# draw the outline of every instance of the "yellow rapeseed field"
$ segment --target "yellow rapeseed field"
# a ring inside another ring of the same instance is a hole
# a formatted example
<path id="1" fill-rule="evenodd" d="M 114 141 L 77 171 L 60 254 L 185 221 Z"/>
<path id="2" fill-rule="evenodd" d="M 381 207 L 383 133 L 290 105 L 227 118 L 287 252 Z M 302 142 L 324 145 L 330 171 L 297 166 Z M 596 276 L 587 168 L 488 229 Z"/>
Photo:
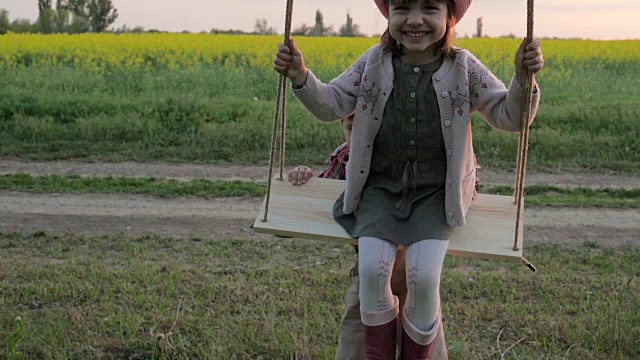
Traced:
<path id="1" fill-rule="evenodd" d="M 271 36 L 192 34 L 159 34 L 130 34 L 38 35 L 9 34 L 0 37 L 0 68 L 66 66 L 87 70 L 92 72 L 115 68 L 134 69 L 165 69 L 188 68 L 211 64 L 223 65 L 230 67 L 270 68 L 277 43 L 282 41 L 281 36 Z M 588 62 L 592 65 L 611 66 L 640 62 L 640 41 L 545 40 L 542 45 L 548 64 L 552 63 L 560 73 L 565 66 L 569 70 L 574 64 Z M 369 47 L 378 42 L 376 38 L 346 38 L 300 37 L 296 41 L 302 50 L 309 67 L 320 72 L 327 71 L 334 74 L 345 69 Z M 471 51 L 492 69 L 499 71 L 504 67 L 511 69 L 513 56 L 518 45 L 519 39 L 482 39 L 457 39 L 456 44 Z"/>

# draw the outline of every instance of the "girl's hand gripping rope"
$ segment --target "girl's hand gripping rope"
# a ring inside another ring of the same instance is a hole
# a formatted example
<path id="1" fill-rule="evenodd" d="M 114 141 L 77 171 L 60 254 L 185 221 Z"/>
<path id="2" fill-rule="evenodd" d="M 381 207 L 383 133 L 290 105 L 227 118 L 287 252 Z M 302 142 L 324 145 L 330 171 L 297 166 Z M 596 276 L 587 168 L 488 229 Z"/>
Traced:
<path id="1" fill-rule="evenodd" d="M 278 44 L 276 55 L 273 63 L 275 71 L 281 74 L 288 68 L 287 77 L 292 81 L 293 87 L 302 87 L 306 82 L 307 70 L 304 64 L 303 56 L 299 49 L 297 48 L 293 39 L 290 39 L 290 47 L 285 46 L 283 43 Z"/>
<path id="2" fill-rule="evenodd" d="M 525 37 L 515 55 L 515 65 L 517 80 L 523 87 L 526 81 L 527 70 L 534 74 L 540 71 L 544 66 L 544 58 L 540 46 L 540 40 L 535 39 L 530 43 L 527 44 L 527 40 Z"/>

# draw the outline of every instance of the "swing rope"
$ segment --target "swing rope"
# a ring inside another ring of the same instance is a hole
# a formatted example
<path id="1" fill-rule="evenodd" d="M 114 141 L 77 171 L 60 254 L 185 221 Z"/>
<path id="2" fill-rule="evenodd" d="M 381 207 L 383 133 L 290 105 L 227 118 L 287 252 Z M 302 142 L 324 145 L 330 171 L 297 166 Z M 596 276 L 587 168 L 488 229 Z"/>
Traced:
<path id="1" fill-rule="evenodd" d="M 279 76 L 279 78 L 276 101 L 276 107 L 272 132 L 268 181 L 264 217 L 262 222 L 267 222 L 273 174 L 273 166 L 275 158 L 276 139 L 278 127 L 281 126 L 280 147 L 280 181 L 284 181 L 284 167 L 285 157 L 286 135 L 286 105 L 287 69 Z M 293 0 L 287 0 L 285 24 L 284 45 L 289 46 L 291 27 Z"/>
<path id="2" fill-rule="evenodd" d="M 517 211 L 515 235 L 513 250 L 519 251 L 518 241 L 520 230 L 520 220 L 522 216 L 522 206 L 524 194 L 524 182 L 526 171 L 526 166 L 528 150 L 529 132 L 529 122 L 531 114 L 531 109 L 533 94 L 534 75 L 528 70 L 523 88 L 523 93 L 521 119 L 521 123 L 518 152 L 516 179 L 516 183 L 514 189 L 515 202 L 517 205 Z M 527 44 L 533 41 L 534 13 L 534 0 L 528 0 L 527 13 Z"/>

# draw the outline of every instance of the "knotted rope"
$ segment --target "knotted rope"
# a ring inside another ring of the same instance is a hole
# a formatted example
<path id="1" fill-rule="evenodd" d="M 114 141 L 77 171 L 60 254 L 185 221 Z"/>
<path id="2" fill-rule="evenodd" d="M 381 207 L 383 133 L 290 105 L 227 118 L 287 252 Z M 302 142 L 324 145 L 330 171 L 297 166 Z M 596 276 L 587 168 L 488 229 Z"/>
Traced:
<path id="1" fill-rule="evenodd" d="M 520 119 L 521 123 L 519 140 L 516 179 L 514 190 L 515 203 L 517 204 L 517 211 L 515 235 L 513 251 L 520 251 L 518 242 L 520 231 L 520 221 L 522 217 L 524 190 L 524 182 L 526 171 L 526 165 L 528 152 L 529 138 L 529 122 L 531 115 L 531 109 L 533 96 L 534 78 L 533 73 L 527 70 L 526 80 L 523 87 L 522 110 Z M 534 14 L 534 0 L 528 0 L 527 9 L 527 44 L 533 42 Z M 528 266 L 531 270 L 535 271 L 535 267 L 531 264 L 523 257 L 521 260 L 524 265 Z"/>
<path id="2" fill-rule="evenodd" d="M 265 212 L 262 222 L 267 222 L 273 174 L 273 166 L 275 158 L 276 136 L 279 125 L 281 127 L 280 146 L 280 181 L 284 181 L 284 168 L 286 140 L 286 106 L 287 68 L 279 77 L 279 80 L 276 101 L 276 107 L 272 132 L 268 181 L 267 192 L 265 203 Z M 287 0 L 284 41 L 285 46 L 289 46 L 290 38 L 293 0 Z"/>

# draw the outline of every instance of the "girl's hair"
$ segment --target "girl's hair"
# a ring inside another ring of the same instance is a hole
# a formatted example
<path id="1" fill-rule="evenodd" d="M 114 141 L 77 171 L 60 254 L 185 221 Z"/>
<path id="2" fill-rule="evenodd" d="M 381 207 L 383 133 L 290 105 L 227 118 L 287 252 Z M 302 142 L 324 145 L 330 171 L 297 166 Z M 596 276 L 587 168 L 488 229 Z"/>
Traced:
<path id="1" fill-rule="evenodd" d="M 447 18 L 446 31 L 444 36 L 435 45 L 436 49 L 445 56 L 450 57 L 454 57 L 457 52 L 455 48 L 452 45 L 454 34 L 454 29 L 456 22 L 454 16 L 455 0 L 434 0 L 446 3 L 448 13 Z M 395 56 L 403 56 L 403 51 L 398 45 L 397 41 L 390 34 L 389 28 L 388 26 L 381 38 L 381 44 L 385 52 L 386 51 L 391 51 Z M 402 4 L 411 4 L 425 0 L 389 0 L 389 5 Z"/>

